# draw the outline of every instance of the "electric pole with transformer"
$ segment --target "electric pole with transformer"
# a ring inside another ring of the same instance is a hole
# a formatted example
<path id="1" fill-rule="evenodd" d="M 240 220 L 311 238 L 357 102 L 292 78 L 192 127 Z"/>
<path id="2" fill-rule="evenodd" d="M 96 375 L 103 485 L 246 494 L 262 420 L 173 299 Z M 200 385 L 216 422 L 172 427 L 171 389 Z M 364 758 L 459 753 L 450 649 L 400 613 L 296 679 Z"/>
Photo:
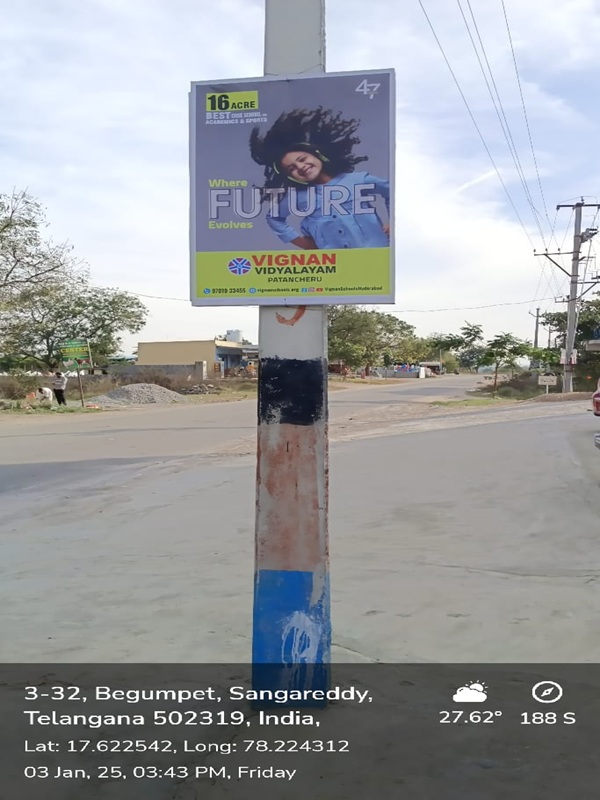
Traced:
<path id="1" fill-rule="evenodd" d="M 568 271 L 551 256 L 565 255 L 560 252 L 554 253 L 545 252 L 536 256 L 542 255 L 547 258 L 564 273 L 569 277 L 570 281 L 567 316 L 567 329 L 565 338 L 564 359 L 564 371 L 562 393 L 569 393 L 573 391 L 573 376 L 576 357 L 575 343 L 580 300 L 585 294 L 600 283 L 600 276 L 594 276 L 591 281 L 580 281 L 579 274 L 579 268 L 581 261 L 586 259 L 581 257 L 581 245 L 590 240 L 597 234 L 598 228 L 589 227 L 582 231 L 582 216 L 583 208 L 590 207 L 600 209 L 600 204 L 588 203 L 582 198 L 579 202 L 572 204 L 557 204 L 557 211 L 561 208 L 570 208 L 574 210 L 574 227 L 571 271 Z M 589 288 L 579 293 L 579 287 L 589 282 Z"/>

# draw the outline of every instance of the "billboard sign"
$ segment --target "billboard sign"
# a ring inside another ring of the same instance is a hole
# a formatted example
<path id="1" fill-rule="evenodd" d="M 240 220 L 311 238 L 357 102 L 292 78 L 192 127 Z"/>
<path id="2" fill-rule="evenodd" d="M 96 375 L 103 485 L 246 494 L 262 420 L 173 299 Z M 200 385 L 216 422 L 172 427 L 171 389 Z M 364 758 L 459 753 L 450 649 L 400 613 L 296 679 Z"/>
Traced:
<path id="1" fill-rule="evenodd" d="M 394 74 L 392 70 L 193 83 L 190 95 L 191 249 L 191 302 L 195 306 L 394 303 Z"/>
<path id="2" fill-rule="evenodd" d="M 88 340 L 86 339 L 75 339 L 66 341 L 60 343 L 60 351 L 63 362 L 68 365 L 85 364 L 91 364 L 91 357 Z"/>

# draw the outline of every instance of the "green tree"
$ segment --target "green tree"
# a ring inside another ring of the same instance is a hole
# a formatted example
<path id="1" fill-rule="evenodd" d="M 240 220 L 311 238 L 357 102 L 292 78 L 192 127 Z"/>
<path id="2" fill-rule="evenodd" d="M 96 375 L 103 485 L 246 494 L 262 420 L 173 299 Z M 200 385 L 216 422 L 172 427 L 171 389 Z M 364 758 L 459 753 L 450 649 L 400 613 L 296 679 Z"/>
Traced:
<path id="1" fill-rule="evenodd" d="M 509 333 L 502 333 L 487 342 L 484 354 L 480 364 L 494 367 L 494 382 L 493 387 L 494 395 L 497 391 L 498 373 L 501 367 L 509 367 L 514 368 L 517 360 L 530 354 L 532 349 L 530 343 L 520 339 Z"/>
<path id="2" fill-rule="evenodd" d="M 57 244 L 44 237 L 44 229 L 48 227 L 42 205 L 25 191 L 15 191 L 10 195 L 0 193 L 0 308 L 22 290 L 46 286 L 55 279 L 85 272 L 82 263 L 73 256 L 73 247 L 66 243 Z"/>
<path id="3" fill-rule="evenodd" d="M 451 351 L 447 351 L 442 353 L 442 362 L 444 369 L 448 372 L 452 372 L 459 368 L 459 361 L 457 356 Z"/>
<path id="4" fill-rule="evenodd" d="M 60 363 L 60 342 L 73 338 L 84 338 L 90 341 L 94 363 L 99 366 L 105 365 L 110 357 L 119 351 L 121 341 L 119 333 L 137 333 L 145 324 L 148 311 L 137 297 L 119 290 L 95 287 L 89 284 L 86 279 L 81 277 L 66 282 L 55 280 L 43 288 L 36 285 L 20 292 L 12 298 L 0 312 L 0 349 L 5 355 L 14 359 L 31 359 L 51 370 Z"/>
<path id="5" fill-rule="evenodd" d="M 560 366 L 560 352 L 558 349 L 538 348 L 532 348 L 529 354 L 532 362 L 538 364 L 543 368 L 554 369 Z"/>
<path id="6" fill-rule="evenodd" d="M 483 330 L 482 325 L 465 322 L 464 326 L 460 328 L 460 334 L 461 342 L 460 349 L 467 347 L 474 347 L 481 344 L 483 341 Z"/>
<path id="7" fill-rule="evenodd" d="M 367 375 L 371 367 L 381 364 L 385 352 L 395 357 L 406 339 L 416 338 L 414 327 L 390 314 L 365 309 L 358 306 L 331 306 L 328 310 L 328 325 L 329 357 L 331 361 L 340 360 L 352 368 L 365 367 Z"/>
<path id="8" fill-rule="evenodd" d="M 437 360 L 441 357 L 447 369 L 455 369 L 455 364 L 470 370 L 479 365 L 479 361 L 483 354 L 483 330 L 481 325 L 466 322 L 457 334 L 447 334 L 439 333 L 433 334 L 429 337 L 430 347 L 429 357 L 433 360 Z"/>
<path id="9" fill-rule="evenodd" d="M 464 342 L 463 338 L 457 334 L 451 334 L 433 333 L 428 339 L 430 346 L 432 355 L 435 355 L 436 351 L 439 358 L 440 352 L 452 352 L 460 349 Z"/>
<path id="10" fill-rule="evenodd" d="M 466 369 L 470 372 L 474 369 L 476 369 L 482 364 L 482 360 L 485 356 L 486 350 L 485 346 L 481 345 L 466 345 L 459 350 L 458 355 L 458 360 L 460 367 Z"/>
<path id="11" fill-rule="evenodd" d="M 575 339 L 575 346 L 578 351 L 578 358 L 575 373 L 578 388 L 585 389 L 594 389 L 600 376 L 600 353 L 596 351 L 586 351 L 585 343 L 595 338 L 595 333 L 600 326 L 600 299 L 596 298 L 581 302 Z M 555 367 L 559 367 L 560 353 L 560 348 L 564 347 L 567 327 L 567 312 L 549 312 L 541 316 L 541 323 L 544 327 L 549 328 L 556 334 L 557 349 L 551 351 L 554 353 L 553 363 Z"/>
<path id="12" fill-rule="evenodd" d="M 394 352 L 394 358 L 397 363 L 417 363 L 421 361 L 427 360 L 430 354 L 430 348 L 427 340 L 413 335 L 402 339 Z"/>

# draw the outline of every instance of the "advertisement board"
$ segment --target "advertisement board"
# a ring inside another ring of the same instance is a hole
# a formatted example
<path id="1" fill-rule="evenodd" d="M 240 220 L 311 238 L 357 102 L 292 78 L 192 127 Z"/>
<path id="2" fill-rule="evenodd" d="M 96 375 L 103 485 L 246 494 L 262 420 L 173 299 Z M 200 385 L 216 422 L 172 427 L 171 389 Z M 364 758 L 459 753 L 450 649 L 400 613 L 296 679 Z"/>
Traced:
<path id="1" fill-rule="evenodd" d="M 80 359 L 89 359 L 89 344 L 87 339 L 74 339 L 72 340 L 65 341 L 60 344 L 60 349 L 61 355 L 65 358 L 73 360 Z"/>
<path id="2" fill-rule="evenodd" d="M 89 343 L 87 339 L 73 339 L 61 343 L 59 347 L 62 360 L 65 365 L 80 365 L 84 364 L 91 365 L 91 356 L 89 347 Z"/>
<path id="3" fill-rule="evenodd" d="M 394 303 L 394 70 L 374 71 L 193 83 L 190 95 L 191 251 L 191 302 L 195 306 Z"/>

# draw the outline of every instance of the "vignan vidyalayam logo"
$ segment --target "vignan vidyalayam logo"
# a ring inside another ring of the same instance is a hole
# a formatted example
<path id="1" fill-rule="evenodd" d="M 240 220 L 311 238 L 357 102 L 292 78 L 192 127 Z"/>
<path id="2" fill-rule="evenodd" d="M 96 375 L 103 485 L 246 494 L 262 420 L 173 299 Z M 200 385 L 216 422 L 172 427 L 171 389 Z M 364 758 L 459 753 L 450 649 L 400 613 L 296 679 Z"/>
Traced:
<path id="1" fill-rule="evenodd" d="M 230 273 L 240 276 L 246 274 L 250 271 L 252 267 L 251 263 L 248 258 L 242 257 L 236 257 L 229 261 L 228 265 L 228 269 Z"/>

